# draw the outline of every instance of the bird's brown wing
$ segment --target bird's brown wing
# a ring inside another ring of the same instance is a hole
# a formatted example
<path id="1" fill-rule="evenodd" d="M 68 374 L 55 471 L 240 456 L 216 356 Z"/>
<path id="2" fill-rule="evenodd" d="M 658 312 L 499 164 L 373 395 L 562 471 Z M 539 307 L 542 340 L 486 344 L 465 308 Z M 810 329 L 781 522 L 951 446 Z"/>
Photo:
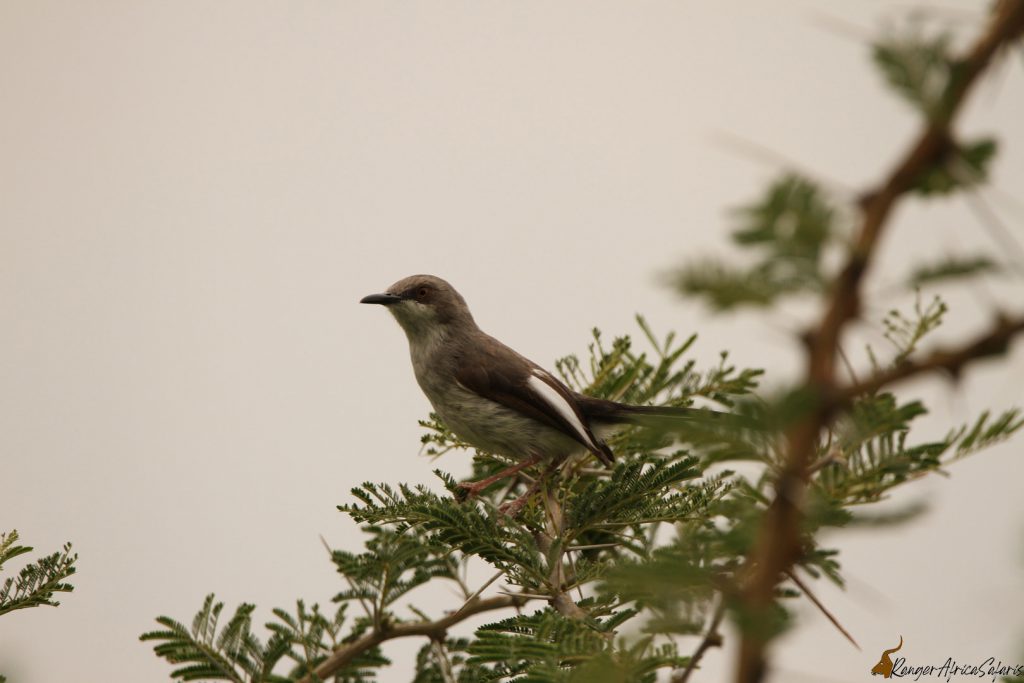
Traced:
<path id="1" fill-rule="evenodd" d="M 581 444 L 608 466 L 612 465 L 614 457 L 607 445 L 594 435 L 572 392 L 553 376 L 496 340 L 490 339 L 487 345 L 474 345 L 473 352 L 462 356 L 454 372 L 456 380 L 466 389 L 557 430 Z"/>

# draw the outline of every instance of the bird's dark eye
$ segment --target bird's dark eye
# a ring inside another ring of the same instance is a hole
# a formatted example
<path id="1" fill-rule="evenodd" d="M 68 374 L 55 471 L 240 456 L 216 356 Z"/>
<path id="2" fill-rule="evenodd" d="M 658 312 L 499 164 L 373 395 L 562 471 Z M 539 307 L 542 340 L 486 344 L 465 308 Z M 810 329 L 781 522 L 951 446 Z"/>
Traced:
<path id="1" fill-rule="evenodd" d="M 426 287 L 422 287 L 418 289 L 417 294 L 417 298 L 421 299 L 426 297 L 428 293 L 428 289 Z"/>

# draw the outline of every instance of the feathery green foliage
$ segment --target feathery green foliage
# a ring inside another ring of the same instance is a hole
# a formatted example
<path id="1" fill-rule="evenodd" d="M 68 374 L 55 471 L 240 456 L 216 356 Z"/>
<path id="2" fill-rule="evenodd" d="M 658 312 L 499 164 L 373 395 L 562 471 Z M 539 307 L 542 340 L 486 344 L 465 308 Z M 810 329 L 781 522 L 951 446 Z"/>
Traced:
<path id="1" fill-rule="evenodd" d="M 589 623 L 568 619 L 550 609 L 513 617 L 481 627 L 466 649 L 470 656 L 466 665 L 488 666 L 486 680 L 506 680 L 510 677 L 522 676 L 520 680 L 546 682 L 606 680 L 623 681 L 653 681 L 658 668 L 684 666 L 686 659 L 679 656 L 671 643 L 655 648 L 651 638 L 644 638 L 623 647 L 616 647 L 613 636 L 615 628 L 635 614 L 630 611 L 615 613 L 607 605 L 587 604 L 597 616 Z"/>
<path id="2" fill-rule="evenodd" d="M 265 645 L 250 632 L 252 606 L 241 605 L 222 635 L 215 630 L 221 608 L 210 596 L 190 630 L 163 616 L 163 629 L 142 637 L 159 642 L 156 652 L 178 666 L 175 675 L 183 680 L 279 681 L 308 676 L 331 653 L 370 633 L 432 622 L 408 602 L 418 588 L 444 581 L 467 590 L 460 569 L 472 561 L 489 564 L 513 594 L 573 596 L 580 613 L 563 613 L 554 607 L 484 625 L 471 638 L 431 638 L 418 655 L 416 681 L 498 681 L 653 680 L 656 670 L 686 665 L 674 638 L 700 633 L 721 595 L 734 594 L 740 569 L 753 544 L 760 516 L 768 502 L 780 431 L 814 405 L 799 394 L 755 395 L 760 370 L 736 368 L 724 354 L 717 365 L 702 370 L 687 354 L 695 339 L 659 338 L 639 319 L 652 351 L 637 353 L 631 339 L 622 336 L 607 344 L 595 331 L 586 363 L 571 355 L 555 364 L 570 386 L 594 396 L 671 406 L 719 405 L 731 407 L 738 421 L 722 423 L 720 414 L 696 409 L 692 418 L 665 431 L 630 429 L 609 440 L 619 460 L 613 470 L 596 469 L 586 460 L 570 462 L 513 521 L 497 509 L 526 488 L 526 479 L 494 486 L 477 499 L 463 500 L 454 478 L 438 470 L 440 492 L 430 487 L 366 483 L 353 489 L 354 502 L 338 506 L 367 532 L 364 552 L 332 551 L 331 556 L 345 584 L 335 598 L 341 609 L 330 618 L 299 603 L 296 616 L 277 610 Z M 1016 409 L 954 429 L 942 441 L 915 443 L 911 437 L 912 423 L 926 412 L 922 403 L 883 392 L 859 398 L 819 446 L 820 463 L 814 470 L 801 565 L 809 574 L 843 582 L 837 553 L 817 542 L 816 530 L 856 522 L 850 507 L 882 500 L 894 488 L 1014 433 L 1024 422 Z M 907 313 L 891 312 L 885 325 L 896 355 L 882 365 L 906 362 L 947 311 L 935 298 Z M 758 621 L 730 600 L 727 604 L 740 625 L 774 635 L 791 623 L 788 604 L 800 593 L 781 588 L 770 622 Z M 386 661 L 376 646 L 337 672 L 335 680 L 370 680 Z M 443 451 L 459 448 L 457 440 L 439 423 L 433 422 L 430 444 Z M 474 473 L 481 476 L 507 464 L 498 455 L 475 453 Z M 739 460 L 761 464 L 761 474 L 740 476 L 722 465 Z M 552 500 L 561 521 L 552 528 Z M 293 662 L 289 672 L 276 664 L 285 658 Z M 363 617 L 344 620 L 354 607 Z M 403 603 L 415 618 L 403 616 Z"/>
<path id="3" fill-rule="evenodd" d="M 874 62 L 892 89 L 929 120 L 945 121 L 950 115 L 952 86 L 961 75 L 962 65 L 952 55 L 952 35 L 946 32 L 932 30 L 917 16 L 901 28 L 892 31 L 872 45 Z M 967 143 L 948 140 L 946 152 L 939 161 L 928 168 L 915 182 L 915 191 L 921 195 L 943 195 L 984 182 L 988 176 L 988 168 L 997 150 L 997 143 L 992 137 L 983 137 Z"/>
<path id="4" fill-rule="evenodd" d="M 989 137 L 983 137 L 967 143 L 951 143 L 943 163 L 930 168 L 916 180 L 915 191 L 922 195 L 945 195 L 983 183 L 988 177 L 989 167 L 997 152 L 998 146 L 995 140 Z"/>
<path id="5" fill-rule="evenodd" d="M 918 288 L 925 285 L 956 279 L 969 277 L 981 274 L 997 272 L 1000 268 L 991 258 L 985 255 L 980 254 L 975 256 L 962 257 L 950 256 L 936 263 L 919 265 L 911 274 L 907 281 L 907 285 L 912 288 Z"/>
<path id="6" fill-rule="evenodd" d="M 52 599 L 55 593 L 72 591 L 74 586 L 63 581 L 74 574 L 77 554 L 71 554 L 71 543 L 64 545 L 62 551 L 53 553 L 23 567 L 16 577 L 6 578 L 0 588 L 0 615 L 20 609 L 45 605 L 57 607 L 60 603 Z M 18 556 L 33 551 L 32 547 L 17 545 L 19 537 L 16 529 L 8 533 L 0 533 L 0 569 L 7 562 Z"/>
<path id="7" fill-rule="evenodd" d="M 894 92 L 910 103 L 913 107 L 929 118 L 936 115 L 945 102 L 945 95 L 955 67 L 951 52 L 952 36 L 947 33 L 930 34 L 927 26 L 923 25 L 918 17 L 899 28 L 891 30 L 873 44 L 872 55 L 874 62 Z"/>
<path id="8" fill-rule="evenodd" d="M 240 683 L 285 683 L 312 674 L 317 666 L 343 642 L 343 637 L 353 638 L 363 634 L 370 625 L 358 619 L 349 625 L 345 618 L 347 605 L 343 604 L 330 616 L 323 614 L 315 603 L 310 609 L 299 599 L 295 615 L 281 609 L 272 610 L 277 621 L 265 624 L 271 635 L 264 644 L 252 631 L 254 605 L 246 603 L 239 606 L 225 624 L 219 625 L 224 605 L 209 594 L 189 627 L 164 615 L 156 620 L 164 628 L 142 634 L 139 640 L 156 642 L 154 652 L 176 667 L 171 673 L 171 678 L 183 681 L 225 680 Z M 354 659 L 346 671 L 330 680 L 347 683 L 374 680 L 376 669 L 389 663 L 375 646 Z M 294 664 L 287 673 L 274 673 L 287 658 Z"/>
<path id="9" fill-rule="evenodd" d="M 759 200 L 734 211 L 738 224 L 732 235 L 734 243 L 750 252 L 755 259 L 754 264 L 745 268 L 704 260 L 688 265 L 675 273 L 670 280 L 682 293 L 706 299 L 713 307 L 724 310 L 746 305 L 765 306 L 774 304 L 781 296 L 821 292 L 826 282 L 822 269 L 822 256 L 838 234 L 839 224 L 833 203 L 817 185 L 808 179 L 788 173 L 777 180 Z"/>
<path id="10" fill-rule="evenodd" d="M 915 299 L 913 314 L 908 316 L 897 309 L 891 309 L 881 321 L 885 337 L 895 348 L 897 352 L 891 364 L 898 365 L 906 361 L 917 348 L 920 341 L 929 333 L 939 326 L 948 310 L 946 305 L 937 295 L 926 305 L 922 305 L 919 294 Z"/>
<path id="11" fill-rule="evenodd" d="M 54 599 L 54 593 L 72 592 L 75 587 L 64 581 L 76 572 L 77 554 L 71 554 L 71 543 L 66 543 L 61 552 L 56 552 L 26 565 L 20 570 L 16 577 L 7 577 L 0 585 L 0 616 L 17 610 L 40 606 L 59 606 L 59 602 Z M 16 530 L 0 534 L 0 569 L 11 560 L 32 551 L 33 547 L 18 545 L 19 536 Z M 0 683 L 4 683 L 7 679 L 0 674 Z"/>
<path id="12" fill-rule="evenodd" d="M 245 683 L 256 681 L 275 683 L 284 679 L 272 675 L 273 668 L 284 654 L 287 642 L 275 633 L 267 645 L 262 644 L 251 631 L 252 614 L 255 608 L 252 604 L 241 604 L 224 626 L 218 629 L 223 603 L 214 601 L 214 595 L 210 594 L 206 598 L 201 609 L 195 616 L 190 627 L 167 617 L 156 619 L 165 629 L 145 633 L 140 638 L 144 641 L 159 641 L 153 651 L 178 667 L 171 674 L 171 678 L 185 681 L 198 680 L 223 680 Z"/>
<path id="13" fill-rule="evenodd" d="M 496 509 L 489 510 L 474 502 L 459 504 L 454 497 L 444 498 L 422 486 L 412 489 L 404 485 L 396 492 L 388 486 L 367 483 L 352 492 L 363 503 L 338 507 L 358 522 L 367 522 L 374 525 L 392 525 L 398 535 L 407 532 L 414 528 L 428 534 L 428 545 L 436 550 L 456 549 L 466 554 L 477 556 L 503 571 L 507 572 L 524 585 L 533 585 L 541 580 L 542 569 L 533 538 L 526 530 L 513 525 L 505 525 Z M 439 472 L 446 485 L 454 487 L 454 480 Z M 371 552 L 363 555 L 367 562 L 374 563 L 377 557 Z"/>

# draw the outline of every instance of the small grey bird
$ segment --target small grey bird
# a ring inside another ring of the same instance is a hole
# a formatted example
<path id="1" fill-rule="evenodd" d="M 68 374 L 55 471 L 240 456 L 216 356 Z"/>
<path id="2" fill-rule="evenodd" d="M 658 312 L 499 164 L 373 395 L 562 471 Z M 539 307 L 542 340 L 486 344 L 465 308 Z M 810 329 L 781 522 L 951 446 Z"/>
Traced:
<path id="1" fill-rule="evenodd" d="M 456 436 L 478 449 L 515 458 L 519 463 L 481 481 L 459 484 L 473 494 L 527 467 L 548 459 L 552 470 L 574 453 L 588 451 L 609 467 L 615 457 L 601 436 L 626 425 L 644 423 L 644 417 L 678 417 L 690 413 L 688 409 L 628 405 L 577 394 L 547 371 L 481 330 L 475 322 L 463 297 L 446 280 L 430 275 L 414 275 L 398 281 L 381 294 L 372 294 L 361 299 L 361 303 L 386 305 L 407 335 L 415 377 L 439 417 Z M 513 515 L 533 492 L 533 488 L 503 511 Z"/>

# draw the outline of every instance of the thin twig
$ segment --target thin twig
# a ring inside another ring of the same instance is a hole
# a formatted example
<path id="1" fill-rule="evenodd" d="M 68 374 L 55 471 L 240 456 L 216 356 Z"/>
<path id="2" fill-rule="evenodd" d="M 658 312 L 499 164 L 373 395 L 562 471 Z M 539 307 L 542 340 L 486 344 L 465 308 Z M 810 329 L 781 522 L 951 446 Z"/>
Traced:
<path id="1" fill-rule="evenodd" d="M 448 656 L 442 639 L 431 639 L 431 648 L 437 662 L 444 683 L 456 683 L 455 678 L 453 674 L 451 662 Z"/>
<path id="2" fill-rule="evenodd" d="M 501 503 L 505 501 L 515 488 L 520 480 L 521 472 L 511 478 L 505 490 L 495 499 Z"/>
<path id="3" fill-rule="evenodd" d="M 359 655 L 377 646 L 386 641 L 405 637 L 420 636 L 436 639 L 443 639 L 449 628 L 474 615 L 485 612 L 512 607 L 519 607 L 531 598 L 522 594 L 498 596 L 478 601 L 460 611 L 436 620 L 394 624 L 383 624 L 380 628 L 376 628 L 350 643 L 346 643 L 317 667 L 314 675 L 310 675 L 300 679 L 299 683 L 312 683 L 316 680 L 324 680 L 340 671 L 349 664 Z"/>
<path id="4" fill-rule="evenodd" d="M 999 318 L 989 331 L 962 346 L 947 350 L 936 350 L 921 360 L 905 362 L 899 365 L 880 371 L 858 383 L 852 384 L 837 391 L 833 399 L 836 405 L 844 405 L 858 396 L 870 394 L 899 381 L 937 370 L 944 370 L 956 378 L 967 364 L 984 358 L 1004 354 L 1014 337 L 1024 332 L 1024 317 L 1015 319 Z"/>
<path id="5" fill-rule="evenodd" d="M 834 194 L 851 198 L 855 196 L 854 189 L 842 182 L 834 179 L 825 178 L 821 173 L 804 168 L 799 164 L 781 153 L 764 145 L 727 131 L 717 131 L 714 135 L 715 141 L 722 147 L 728 149 L 748 158 L 771 166 L 775 168 L 782 168 L 800 176 L 816 178 L 830 189 Z"/>
<path id="6" fill-rule="evenodd" d="M 839 631 L 844 635 L 851 644 L 859 650 L 861 650 L 860 646 L 848 631 L 842 626 L 838 620 L 824 605 L 796 574 L 794 570 L 788 570 L 786 574 Z"/>
<path id="7" fill-rule="evenodd" d="M 611 548 L 620 546 L 620 543 L 602 543 L 598 544 L 578 545 L 571 545 L 566 548 L 569 551 L 579 551 L 593 549 Z"/>
<path id="8" fill-rule="evenodd" d="M 373 619 L 373 612 L 369 606 L 359 593 L 351 579 L 346 575 L 343 576 L 350 587 L 368 618 Z M 322 533 L 319 537 L 329 556 L 333 559 L 333 549 L 331 549 Z"/>
<path id="9" fill-rule="evenodd" d="M 849 467 L 847 461 L 838 448 L 831 448 L 823 457 L 808 467 L 808 474 L 814 474 L 830 464 L 839 464 L 845 467 Z"/>
<path id="10" fill-rule="evenodd" d="M 686 683 L 691 675 L 696 669 L 700 661 L 708 650 L 713 647 L 721 647 L 723 640 L 719 629 L 725 613 L 726 602 L 724 597 L 720 597 L 719 603 L 714 612 L 708 628 L 704 637 L 690 658 L 685 669 L 681 673 L 673 675 L 671 683 Z"/>
<path id="11" fill-rule="evenodd" d="M 612 471 L 607 468 L 593 468 L 581 467 L 578 471 L 579 473 L 598 477 L 611 477 Z"/>
<path id="12" fill-rule="evenodd" d="M 969 188 L 965 194 L 968 206 L 974 213 L 982 227 L 987 231 L 992 239 L 999 245 L 999 249 L 1005 253 L 1010 251 L 1014 256 L 1015 264 L 1019 269 L 1024 263 L 1024 248 L 1013 233 L 984 199 L 980 191 L 974 188 Z"/>
<path id="13" fill-rule="evenodd" d="M 502 595 L 511 596 L 518 596 L 529 599 L 536 599 L 550 601 L 552 596 L 548 595 L 522 592 L 500 591 L 499 589 L 498 593 Z"/>
<path id="14" fill-rule="evenodd" d="M 869 44 L 872 38 L 870 30 L 844 18 L 821 11 L 812 11 L 809 13 L 810 19 L 810 24 L 841 38 L 852 40 L 860 44 Z"/>
<path id="15" fill-rule="evenodd" d="M 503 569 L 496 573 L 489 579 L 476 591 L 466 599 L 465 603 L 455 612 L 456 615 L 460 614 L 466 607 L 482 594 L 482 592 L 505 573 Z"/>
<path id="16" fill-rule="evenodd" d="M 949 164 L 949 170 L 957 181 L 964 186 L 964 195 L 967 204 L 983 228 L 1004 254 L 1014 254 L 1010 261 L 1017 270 L 1024 266 L 1024 247 L 1014 234 L 984 198 L 980 186 L 986 179 L 980 172 L 969 164 L 960 149 L 956 149 L 957 155 Z"/>
<path id="17" fill-rule="evenodd" d="M 539 545 L 547 557 L 549 572 L 548 583 L 551 591 L 550 604 L 554 609 L 567 618 L 577 620 L 586 619 L 586 612 L 577 605 L 568 594 L 566 588 L 565 565 L 563 556 L 568 549 L 563 545 L 564 533 L 564 518 L 561 503 L 558 499 L 556 490 L 545 482 L 543 489 L 545 516 L 545 532 L 539 535 Z"/>
<path id="18" fill-rule="evenodd" d="M 843 348 L 841 344 L 837 348 L 838 354 L 846 369 L 849 376 L 850 381 L 857 382 L 858 380 L 857 374 L 853 366 Z"/>
<path id="19" fill-rule="evenodd" d="M 565 555 L 571 570 L 574 577 L 578 576 L 573 556 L 567 551 Z M 582 583 L 574 582 L 575 583 L 574 587 L 581 602 L 585 597 L 582 590 Z"/>
<path id="20" fill-rule="evenodd" d="M 464 600 L 465 598 L 467 602 L 476 595 L 471 596 L 468 586 L 459 573 L 458 568 L 452 561 L 449 553 L 444 556 L 445 563 L 452 575 L 462 591 Z"/>

